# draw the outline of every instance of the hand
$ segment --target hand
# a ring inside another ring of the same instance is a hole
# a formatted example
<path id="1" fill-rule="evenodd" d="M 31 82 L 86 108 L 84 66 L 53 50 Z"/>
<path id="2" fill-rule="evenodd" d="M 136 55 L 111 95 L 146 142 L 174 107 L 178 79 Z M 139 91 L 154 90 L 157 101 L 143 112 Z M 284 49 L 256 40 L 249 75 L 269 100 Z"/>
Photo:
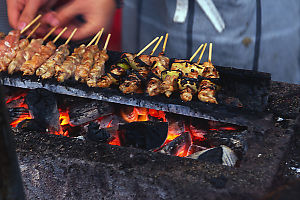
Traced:
<path id="1" fill-rule="evenodd" d="M 36 17 L 38 13 L 45 12 L 49 12 L 49 9 L 58 1 L 56 0 L 7 0 L 7 7 L 8 17 L 10 24 L 14 29 L 18 29 L 21 30 Z"/>
<path id="2" fill-rule="evenodd" d="M 73 38 L 73 39 L 77 40 L 86 38 L 95 34 L 103 27 L 107 30 L 110 25 L 116 9 L 116 4 L 114 0 L 71 0 L 66 4 L 60 7 L 53 11 L 47 13 L 43 18 L 43 22 L 47 23 L 52 26 L 57 26 L 61 27 L 54 32 L 57 34 L 61 31 L 64 26 L 68 26 L 68 30 L 62 35 L 63 38 L 67 38 L 73 30 L 74 28 L 78 28 L 76 33 Z M 77 16 L 81 16 L 84 22 L 78 20 Z"/>

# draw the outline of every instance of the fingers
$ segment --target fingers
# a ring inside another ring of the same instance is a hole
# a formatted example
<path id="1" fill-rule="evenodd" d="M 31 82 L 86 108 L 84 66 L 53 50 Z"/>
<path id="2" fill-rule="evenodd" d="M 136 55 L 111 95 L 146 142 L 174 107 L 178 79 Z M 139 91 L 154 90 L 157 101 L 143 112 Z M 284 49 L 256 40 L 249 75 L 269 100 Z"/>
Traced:
<path id="1" fill-rule="evenodd" d="M 17 28 L 20 30 L 22 30 L 29 22 L 33 20 L 36 16 L 40 7 L 43 5 L 44 1 L 42 0 L 28 0 L 24 8 L 22 13 L 21 14 L 19 19 L 18 22 Z"/>
<path id="2" fill-rule="evenodd" d="M 15 29 L 17 29 L 19 16 L 20 16 L 20 10 L 22 10 L 24 5 L 21 5 L 23 4 L 17 2 L 17 0 L 7 0 L 7 9 L 8 19 L 11 26 Z M 26 26 L 25 24 L 24 28 Z"/>
<path id="3" fill-rule="evenodd" d="M 76 15 L 80 14 L 80 10 L 81 10 L 78 6 L 78 5 L 77 1 L 70 1 L 72 2 L 68 3 L 60 8 L 55 12 L 51 12 L 47 13 L 44 19 L 46 23 L 50 24 L 52 26 L 64 26 L 64 25 L 69 23 Z"/>

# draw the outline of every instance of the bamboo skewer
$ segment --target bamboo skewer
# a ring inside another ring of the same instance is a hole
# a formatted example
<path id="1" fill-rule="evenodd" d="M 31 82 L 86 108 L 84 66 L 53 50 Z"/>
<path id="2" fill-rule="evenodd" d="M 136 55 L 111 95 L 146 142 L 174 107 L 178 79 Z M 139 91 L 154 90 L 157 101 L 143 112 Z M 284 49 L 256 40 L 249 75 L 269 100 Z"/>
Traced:
<path id="1" fill-rule="evenodd" d="M 65 27 L 55 38 L 53 41 L 54 44 L 59 38 L 67 29 L 67 27 Z"/>
<path id="2" fill-rule="evenodd" d="M 163 36 L 161 36 L 153 49 L 150 54 L 150 56 L 152 56 L 161 42 L 163 38 Z"/>
<path id="3" fill-rule="evenodd" d="M 98 45 L 100 39 L 103 33 L 104 29 L 105 28 L 102 28 L 97 39 L 95 43 L 95 45 Z"/>
<path id="4" fill-rule="evenodd" d="M 210 43 L 209 48 L 209 53 L 208 62 L 211 63 L 212 53 L 212 43 Z"/>
<path id="5" fill-rule="evenodd" d="M 38 20 L 40 19 L 42 15 L 41 14 L 39 15 L 35 18 L 24 28 L 19 32 L 22 34 L 31 26 Z"/>
<path id="6" fill-rule="evenodd" d="M 201 60 L 207 46 L 207 43 L 205 43 L 203 48 L 198 59 L 197 64 L 199 64 Z"/>
<path id="7" fill-rule="evenodd" d="M 27 39 L 29 39 L 39 27 L 41 24 L 42 23 L 38 23 L 34 28 L 29 34 L 26 38 Z"/>
<path id="8" fill-rule="evenodd" d="M 163 54 L 164 54 L 167 42 L 168 38 L 168 33 L 166 33 L 166 34 L 163 46 L 162 53 Z"/>
<path id="9" fill-rule="evenodd" d="M 52 28 L 47 35 L 46 34 L 42 40 L 45 41 L 57 28 L 57 26 L 56 26 Z"/>
<path id="10" fill-rule="evenodd" d="M 192 56 L 189 60 L 191 62 L 199 52 L 202 48 L 203 46 L 203 45 L 202 43 Z"/>
<path id="11" fill-rule="evenodd" d="M 108 34 L 105 44 L 103 48 L 104 52 L 106 50 L 111 36 L 111 34 Z"/>
<path id="12" fill-rule="evenodd" d="M 146 50 L 154 43 L 160 38 L 158 37 L 156 37 L 156 38 L 152 40 L 149 44 L 142 49 L 136 56 L 137 57 L 140 55 Z"/>
<path id="13" fill-rule="evenodd" d="M 75 28 L 65 43 L 66 46 L 70 41 L 76 32 L 77 30 L 77 28 Z"/>
<path id="14" fill-rule="evenodd" d="M 93 44 L 98 37 L 101 32 L 101 29 L 94 37 L 87 46 L 88 47 Z"/>

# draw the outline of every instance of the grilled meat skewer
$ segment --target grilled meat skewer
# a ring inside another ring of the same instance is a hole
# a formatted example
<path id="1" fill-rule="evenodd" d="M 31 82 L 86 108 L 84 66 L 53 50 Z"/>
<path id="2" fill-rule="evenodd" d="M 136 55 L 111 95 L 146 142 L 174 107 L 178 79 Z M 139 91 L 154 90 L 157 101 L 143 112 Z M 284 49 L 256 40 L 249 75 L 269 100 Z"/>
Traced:
<path id="1" fill-rule="evenodd" d="M 22 49 L 19 50 L 15 58 L 9 66 L 9 73 L 12 73 L 21 70 L 25 62 L 33 57 L 35 53 L 39 52 L 40 49 L 42 45 L 43 41 L 42 39 L 32 39 L 30 43 L 26 48 Z"/>
<path id="2" fill-rule="evenodd" d="M 109 72 L 101 76 L 97 81 L 97 86 L 101 88 L 105 88 L 109 87 L 113 84 L 119 84 L 120 79 L 126 74 L 126 71 L 131 67 L 126 63 L 121 63 L 121 62 L 111 66 Z"/>
<path id="3" fill-rule="evenodd" d="M 154 96 L 159 94 L 162 92 L 161 85 L 162 81 L 161 80 L 161 73 L 166 70 L 168 69 L 169 62 L 169 58 L 166 57 L 162 54 L 164 53 L 160 53 L 158 57 L 151 57 L 150 60 L 153 66 L 152 65 L 151 71 L 154 76 L 150 78 L 149 82 L 147 84 L 146 93 L 150 95 L 148 96 Z"/>
<path id="4" fill-rule="evenodd" d="M 36 75 L 39 76 L 40 76 L 44 79 L 51 78 L 55 73 L 55 65 L 61 65 L 70 52 L 69 50 L 69 46 L 67 44 L 63 44 L 57 48 L 54 54 L 44 63 L 36 70 Z"/>
<path id="5" fill-rule="evenodd" d="M 83 55 L 83 57 L 81 61 L 81 64 L 76 67 L 75 74 L 75 80 L 78 81 L 82 82 L 86 82 L 87 79 L 89 74 L 90 70 L 92 67 L 94 63 L 94 57 L 97 52 L 99 50 L 97 45 L 90 45 L 86 50 Z"/>
<path id="6" fill-rule="evenodd" d="M 18 47 L 19 47 L 20 31 L 12 30 L 14 31 L 10 31 L 9 33 L 4 39 L 0 41 L 0 72 L 2 71 L 6 71 L 8 66 L 11 61 L 16 55 Z"/>
<path id="7" fill-rule="evenodd" d="M 24 39 L 20 40 L 19 44 L 19 48 L 17 52 L 16 53 L 15 59 L 11 61 L 7 68 L 8 73 L 11 74 L 15 72 L 15 71 L 19 71 L 20 66 L 19 63 L 20 62 L 24 62 L 22 61 L 26 58 L 24 58 L 23 54 L 25 54 L 25 50 L 26 48 L 29 44 L 29 40 L 28 39 Z"/>
<path id="8" fill-rule="evenodd" d="M 22 66 L 20 70 L 23 71 L 23 75 L 31 75 L 35 74 L 36 70 L 52 55 L 53 55 L 56 49 L 56 47 L 52 41 L 51 41 L 46 44 L 47 45 L 42 45 L 40 48 L 39 52 L 36 52 L 34 56 L 29 60 L 26 61 Z"/>
<path id="9" fill-rule="evenodd" d="M 95 62 L 93 66 L 90 71 L 89 75 L 87 79 L 87 85 L 90 87 L 96 87 L 97 85 L 97 79 L 104 74 L 105 70 L 105 63 L 108 59 L 109 58 L 107 54 L 106 50 L 101 50 L 96 53 L 95 58 L 94 57 Z"/>
<path id="10" fill-rule="evenodd" d="M 65 80 L 69 79 L 72 75 L 73 77 L 77 66 L 79 65 L 84 53 L 85 53 L 86 49 L 86 47 L 84 44 L 79 47 L 74 49 L 74 52 L 69 56 L 66 59 L 63 63 L 62 65 L 57 65 L 55 66 L 55 70 L 56 74 L 55 74 L 57 81 L 62 82 Z"/>
<path id="11" fill-rule="evenodd" d="M 198 95 L 198 99 L 201 101 L 205 102 L 218 104 L 216 99 L 215 97 L 217 86 L 215 84 L 208 80 L 202 80 L 199 87 L 198 91 L 199 91 Z"/>

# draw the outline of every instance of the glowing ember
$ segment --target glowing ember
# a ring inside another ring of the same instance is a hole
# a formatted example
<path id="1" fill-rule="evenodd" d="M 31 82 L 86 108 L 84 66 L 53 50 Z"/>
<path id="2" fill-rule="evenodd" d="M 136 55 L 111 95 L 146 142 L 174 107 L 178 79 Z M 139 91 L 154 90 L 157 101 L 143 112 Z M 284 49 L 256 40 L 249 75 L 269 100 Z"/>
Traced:
<path id="1" fill-rule="evenodd" d="M 63 126 L 69 124 L 70 124 L 70 120 L 68 111 L 63 111 L 59 109 L 60 117 L 59 116 L 60 125 Z"/>
<path id="2" fill-rule="evenodd" d="M 28 119 L 32 119 L 33 118 L 29 115 L 31 114 L 21 114 L 23 115 L 19 115 L 21 116 L 16 120 L 10 123 L 11 126 L 13 127 L 17 127 L 18 124 L 24 120 Z"/>

